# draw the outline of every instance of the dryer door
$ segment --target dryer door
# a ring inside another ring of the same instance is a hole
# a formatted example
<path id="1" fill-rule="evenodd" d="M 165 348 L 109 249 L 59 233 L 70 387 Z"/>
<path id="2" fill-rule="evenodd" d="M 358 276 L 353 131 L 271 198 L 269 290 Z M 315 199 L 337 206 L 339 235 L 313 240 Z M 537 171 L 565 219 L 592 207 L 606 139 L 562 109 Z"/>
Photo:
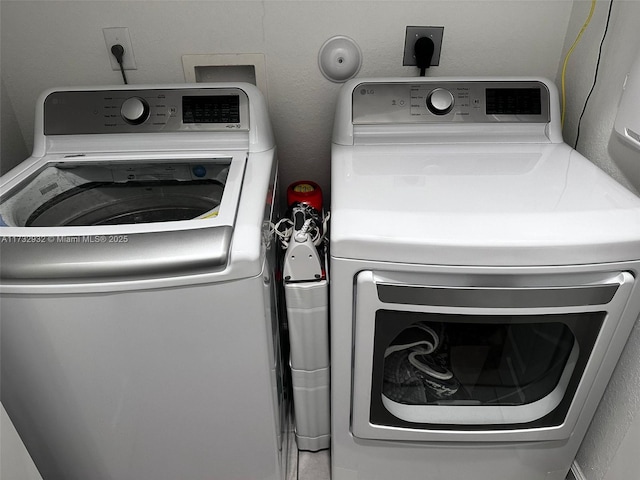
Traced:
<path id="1" fill-rule="evenodd" d="M 357 276 L 352 432 L 358 437 L 378 439 L 487 441 L 561 439 L 570 435 L 631 292 L 634 279 L 629 272 L 560 276 L 466 276 L 460 279 L 450 275 L 400 275 L 365 271 Z"/>

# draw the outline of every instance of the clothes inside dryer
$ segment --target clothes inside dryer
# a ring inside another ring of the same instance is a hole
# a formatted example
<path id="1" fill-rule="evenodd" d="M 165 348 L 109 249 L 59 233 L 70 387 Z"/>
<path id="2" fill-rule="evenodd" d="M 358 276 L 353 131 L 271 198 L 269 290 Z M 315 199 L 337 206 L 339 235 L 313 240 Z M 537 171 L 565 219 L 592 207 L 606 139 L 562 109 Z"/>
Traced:
<path id="1" fill-rule="evenodd" d="M 550 394 L 559 383 L 575 344 L 575 339 L 568 326 L 558 321 L 550 323 L 449 323 L 421 321 L 412 324 L 400 332 L 385 351 L 383 395 L 394 401 L 404 404 L 501 405 L 523 405 L 533 403 Z M 570 362 L 572 369 L 576 361 Z"/>
<path id="2" fill-rule="evenodd" d="M 215 159 L 200 163 L 171 163 L 163 162 L 125 163 L 119 162 L 96 164 L 59 163 L 47 166 L 10 197 L 2 206 L 2 217 L 8 225 L 30 227 L 113 225 L 187 220 L 199 217 L 207 218 L 216 216 L 219 210 L 231 159 Z"/>

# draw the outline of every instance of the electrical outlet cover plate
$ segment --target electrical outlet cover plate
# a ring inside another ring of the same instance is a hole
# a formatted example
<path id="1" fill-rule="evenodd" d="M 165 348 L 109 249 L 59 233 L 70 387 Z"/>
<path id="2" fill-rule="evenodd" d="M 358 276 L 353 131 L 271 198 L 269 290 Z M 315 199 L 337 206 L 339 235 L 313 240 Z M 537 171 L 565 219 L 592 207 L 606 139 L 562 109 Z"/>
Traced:
<path id="1" fill-rule="evenodd" d="M 443 35 L 444 27 L 436 27 L 430 26 L 426 27 L 422 26 L 407 26 L 406 31 L 403 64 L 405 66 L 416 66 L 416 60 L 414 54 L 414 47 L 417 40 L 423 37 L 430 37 L 434 43 L 434 52 L 430 66 L 438 66 L 439 64 Z"/>
<path id="2" fill-rule="evenodd" d="M 120 66 L 111 51 L 111 47 L 116 44 L 122 45 L 124 49 L 123 64 L 123 68 L 126 70 L 136 70 L 137 67 L 128 28 L 126 27 L 112 27 L 108 28 L 103 28 L 104 39 L 111 64 L 112 70 L 120 70 Z"/>

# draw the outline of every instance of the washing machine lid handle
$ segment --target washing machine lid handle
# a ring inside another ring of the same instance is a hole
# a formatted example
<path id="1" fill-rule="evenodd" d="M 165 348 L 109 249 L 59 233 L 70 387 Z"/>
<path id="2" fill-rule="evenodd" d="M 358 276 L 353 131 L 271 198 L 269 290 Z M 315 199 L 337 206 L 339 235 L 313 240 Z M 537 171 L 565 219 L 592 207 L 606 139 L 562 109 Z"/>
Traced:
<path id="1" fill-rule="evenodd" d="M 31 243 L 20 241 L 28 237 L 3 237 L 0 274 L 3 284 L 34 283 L 53 280 L 98 281 L 120 281 L 167 277 L 223 270 L 228 263 L 233 227 L 227 225 L 196 229 L 138 233 L 123 235 L 109 235 L 32 237 L 38 240 Z"/>

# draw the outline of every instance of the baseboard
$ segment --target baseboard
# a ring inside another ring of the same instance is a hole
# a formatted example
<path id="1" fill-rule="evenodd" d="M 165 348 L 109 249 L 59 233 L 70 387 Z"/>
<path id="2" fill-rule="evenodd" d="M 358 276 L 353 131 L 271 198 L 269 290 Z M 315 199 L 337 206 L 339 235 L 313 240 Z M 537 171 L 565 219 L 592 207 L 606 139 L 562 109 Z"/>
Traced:
<path id="1" fill-rule="evenodd" d="M 571 468 L 566 478 L 566 480 L 587 480 L 582 471 L 578 463 L 574 460 L 572 464 Z"/>

